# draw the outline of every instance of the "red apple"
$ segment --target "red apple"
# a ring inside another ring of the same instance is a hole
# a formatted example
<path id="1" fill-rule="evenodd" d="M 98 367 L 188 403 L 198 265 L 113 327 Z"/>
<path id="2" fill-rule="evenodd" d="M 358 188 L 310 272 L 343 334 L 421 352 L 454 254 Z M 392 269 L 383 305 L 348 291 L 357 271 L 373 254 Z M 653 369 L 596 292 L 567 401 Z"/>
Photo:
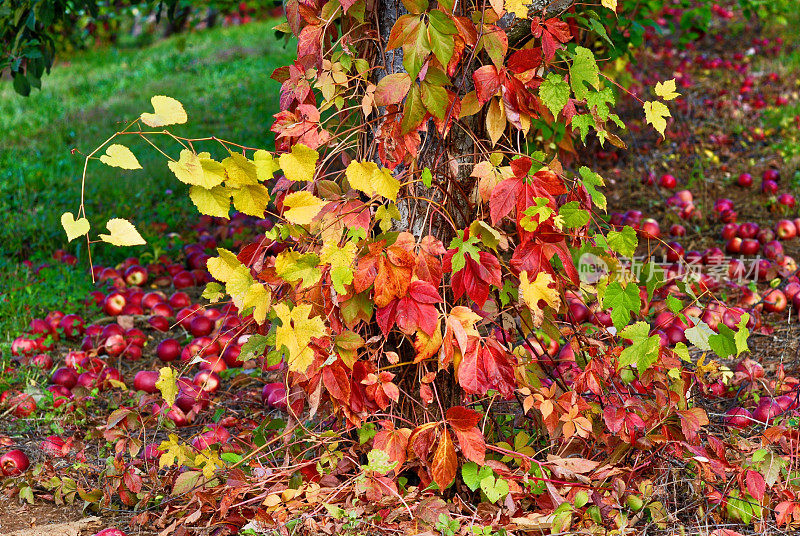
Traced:
<path id="1" fill-rule="evenodd" d="M 53 435 L 44 439 L 41 446 L 42 451 L 49 456 L 60 457 L 66 456 L 70 450 L 65 441 L 61 437 Z"/>
<path id="2" fill-rule="evenodd" d="M 55 332 L 57 329 L 60 322 L 65 315 L 63 312 L 56 310 L 51 311 L 46 315 L 45 320 L 50 326 L 52 331 Z"/>
<path id="3" fill-rule="evenodd" d="M 216 372 L 209 370 L 202 370 L 196 374 L 193 379 L 193 383 L 205 391 L 212 393 L 218 390 L 221 384 L 221 380 L 219 376 Z"/>
<path id="4" fill-rule="evenodd" d="M 20 393 L 9 400 L 9 405 L 13 408 L 12 412 L 15 417 L 20 418 L 25 418 L 33 414 L 37 406 L 35 400 L 31 395 L 24 393 Z"/>
<path id="5" fill-rule="evenodd" d="M 63 386 L 71 390 L 77 383 L 78 376 L 76 372 L 70 368 L 64 367 L 56 370 L 51 377 L 51 383 Z"/>
<path id="6" fill-rule="evenodd" d="M 105 351 L 109 356 L 116 357 L 121 355 L 125 349 L 127 345 L 123 335 L 115 333 L 109 336 L 105 341 L 103 345 Z"/>
<path id="7" fill-rule="evenodd" d="M 156 330 L 160 332 L 165 332 L 169 331 L 170 327 L 170 322 L 166 317 L 158 316 L 152 316 L 148 318 L 148 324 Z"/>
<path id="8" fill-rule="evenodd" d="M 732 254 L 737 254 L 741 253 L 742 249 L 742 239 L 738 237 L 731 238 L 726 244 L 725 251 Z"/>
<path id="9" fill-rule="evenodd" d="M 778 170 L 773 168 L 769 168 L 764 171 L 762 175 L 762 179 L 767 180 L 778 182 L 780 179 L 780 174 Z"/>
<path id="10" fill-rule="evenodd" d="M 742 241 L 740 248 L 741 253 L 745 255 L 756 255 L 760 249 L 761 245 L 759 241 L 751 238 L 749 238 Z"/>
<path id="11" fill-rule="evenodd" d="M 74 314 L 64 315 L 58 325 L 59 329 L 67 339 L 77 339 L 81 337 L 85 331 L 83 319 L 78 315 Z"/>
<path id="12" fill-rule="evenodd" d="M 170 296 L 168 301 L 169 305 L 175 309 L 179 309 L 187 307 L 191 305 L 191 300 L 188 294 L 180 291 L 176 291 Z"/>
<path id="13" fill-rule="evenodd" d="M 735 223 L 728 223 L 723 226 L 721 233 L 722 240 L 729 240 L 737 236 L 741 237 L 739 225 Z"/>
<path id="14" fill-rule="evenodd" d="M 125 331 L 125 339 L 131 344 L 141 347 L 146 343 L 147 337 L 144 332 L 137 328 L 132 328 Z"/>
<path id="15" fill-rule="evenodd" d="M 173 361 L 179 357 L 182 349 L 180 344 L 176 339 L 169 338 L 162 341 L 157 347 L 156 353 L 160 360 L 167 362 Z"/>
<path id="16" fill-rule="evenodd" d="M 13 341 L 11 347 L 11 354 L 14 356 L 23 356 L 30 355 L 36 352 L 38 347 L 36 341 L 24 336 L 20 336 Z"/>
<path id="17" fill-rule="evenodd" d="M 43 370 L 49 371 L 53 366 L 54 363 L 52 357 L 48 354 L 38 354 L 31 359 L 31 364 Z"/>
<path id="18" fill-rule="evenodd" d="M 83 367 L 87 360 L 87 356 L 86 352 L 82 351 L 70 351 L 65 357 L 65 365 L 72 369 L 77 369 Z"/>
<path id="19" fill-rule="evenodd" d="M 158 392 L 158 388 L 155 385 L 159 378 L 159 371 L 144 370 L 139 372 L 135 375 L 133 384 L 135 389 L 152 394 Z"/>
<path id="20" fill-rule="evenodd" d="M 796 202 L 795 198 L 792 194 L 788 193 L 784 193 L 779 196 L 777 200 L 779 204 L 784 206 L 788 208 L 793 208 L 796 206 Z"/>
<path id="21" fill-rule="evenodd" d="M 119 292 L 113 292 L 106 296 L 103 306 L 104 311 L 110 316 L 116 316 L 121 314 L 127 302 L 125 296 Z"/>
<path id="22" fill-rule="evenodd" d="M 751 174 L 746 172 L 740 174 L 737 179 L 737 183 L 739 186 L 748 188 L 752 186 L 753 178 Z"/>
<path id="23" fill-rule="evenodd" d="M 659 180 L 659 184 L 663 187 L 669 189 L 674 189 L 677 185 L 677 179 L 673 175 L 669 174 L 663 174 Z"/>
<path id="24" fill-rule="evenodd" d="M 744 239 L 750 239 L 755 238 L 760 230 L 760 228 L 758 224 L 751 222 L 745 222 L 740 225 L 738 231 L 738 236 Z"/>
<path id="25" fill-rule="evenodd" d="M 116 528 L 106 528 L 96 533 L 94 536 L 127 536 L 124 532 Z"/>
<path id="26" fill-rule="evenodd" d="M 764 294 L 764 309 L 770 312 L 774 312 L 779 313 L 785 311 L 787 304 L 787 297 L 780 289 L 771 289 Z"/>
<path id="27" fill-rule="evenodd" d="M 0 468 L 4 476 L 18 476 L 28 469 L 30 463 L 26 454 L 20 450 L 16 449 L 8 452 L 1 457 L 0 458 Z"/>
<path id="28" fill-rule="evenodd" d="M 677 224 L 671 224 L 669 231 L 670 235 L 676 237 L 681 237 L 686 235 L 686 229 L 683 225 Z"/>
<path id="29" fill-rule="evenodd" d="M 141 304 L 144 308 L 148 309 L 152 309 L 156 304 L 165 302 L 166 298 L 165 294 L 159 291 L 145 293 L 142 299 Z"/>
<path id="30" fill-rule="evenodd" d="M 208 335 L 213 331 L 214 325 L 212 320 L 204 316 L 196 316 L 190 321 L 189 330 L 192 335 L 196 337 L 200 337 Z"/>
<path id="31" fill-rule="evenodd" d="M 145 268 L 137 264 L 127 268 L 124 273 L 124 279 L 127 284 L 133 286 L 140 287 L 147 282 L 148 274 Z"/>
<path id="32" fill-rule="evenodd" d="M 158 303 L 151 308 L 151 313 L 156 316 L 160 316 L 166 318 L 170 318 L 174 316 L 174 312 L 172 308 L 168 304 L 164 303 Z"/>
<path id="33" fill-rule="evenodd" d="M 57 333 L 46 320 L 40 319 L 32 319 L 29 325 L 28 329 L 28 333 L 34 336 L 41 336 L 52 335 L 57 337 Z"/>
<path id="34" fill-rule="evenodd" d="M 194 275 L 187 271 L 182 271 L 173 275 L 173 284 L 176 289 L 183 289 L 195 286 L 196 283 Z"/>
<path id="35" fill-rule="evenodd" d="M 794 238 L 797 234 L 797 229 L 792 220 L 784 219 L 778 222 L 776 226 L 776 233 L 779 239 L 784 240 L 788 240 Z"/>
<path id="36" fill-rule="evenodd" d="M 644 238 L 655 239 L 659 238 L 661 234 L 659 225 L 657 221 L 653 219 L 645 219 L 640 226 L 640 233 Z"/>
<path id="37" fill-rule="evenodd" d="M 774 260 L 779 260 L 783 258 L 784 252 L 783 247 L 781 243 L 777 241 L 772 241 L 765 244 L 763 249 L 764 255 L 767 259 Z"/>
<path id="38" fill-rule="evenodd" d="M 770 195 L 776 194 L 778 190 L 778 185 L 776 181 L 770 180 L 763 180 L 761 186 L 761 192 Z"/>

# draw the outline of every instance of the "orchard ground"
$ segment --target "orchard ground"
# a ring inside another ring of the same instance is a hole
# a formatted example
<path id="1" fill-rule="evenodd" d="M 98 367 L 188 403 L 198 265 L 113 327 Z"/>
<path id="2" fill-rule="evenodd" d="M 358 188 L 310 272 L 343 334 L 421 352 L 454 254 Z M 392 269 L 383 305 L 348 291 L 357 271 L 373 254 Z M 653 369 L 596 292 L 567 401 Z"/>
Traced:
<path id="1" fill-rule="evenodd" d="M 0 231 L 3 278 L 14 285 L 0 297 L 0 340 L 9 342 L 19 335 L 33 317 L 43 317 L 48 310 L 83 311 L 88 323 L 102 317 L 105 324 L 114 323 L 98 308 L 81 309 L 90 287 L 83 244 L 66 251 L 79 259 L 75 266 L 65 266 L 50 258 L 55 250 L 66 246 L 58 216 L 76 205 L 81 158 L 67 153 L 73 146 L 85 152 L 107 137 L 114 124 L 139 114 L 153 94 L 167 94 L 182 101 L 190 116 L 209 123 L 192 122 L 192 134 L 207 130 L 242 143 L 269 148 L 268 119 L 275 111 L 277 89 L 263 58 L 284 65 L 294 54 L 277 40 L 265 40 L 270 22 L 189 35 L 184 53 L 173 38 L 143 50 L 102 50 L 83 55 L 56 69 L 43 90 L 27 100 L 12 98 L 6 87 L 0 109 L 3 124 L 11 124 L 1 157 L 0 199 L 16 222 Z M 634 132 L 624 138 L 632 151 L 618 152 L 611 147 L 590 146 L 581 156 L 606 178 L 610 213 L 624 213 L 628 224 L 639 224 L 635 209 L 658 221 L 664 241 L 671 223 L 686 227 L 686 236 L 674 238 L 688 251 L 727 246 L 718 236 L 724 209 L 714 210 L 717 199 L 729 198 L 740 222 L 753 221 L 763 228 L 773 228 L 778 219 L 799 217 L 796 207 L 783 207 L 758 189 L 763 173 L 769 169 L 780 170 L 779 192 L 797 193 L 800 166 L 796 116 L 800 110 L 797 92 L 800 62 L 795 24 L 754 29 L 737 20 L 716 23 L 705 38 L 693 44 L 687 85 L 678 87 L 686 106 L 676 111 L 663 142 L 643 125 L 635 125 L 641 107 L 634 101 L 625 117 Z M 96 172 L 89 186 L 87 209 L 98 222 L 106 216 L 131 217 L 143 231 L 150 245 L 130 250 L 94 249 L 93 261 L 111 267 L 125 256 L 136 255 L 145 263 L 155 260 L 163 253 L 182 264 L 182 246 L 197 241 L 194 212 L 182 188 L 162 165 L 153 166 L 143 157 L 139 158 L 151 180 L 134 182 L 110 168 Z M 763 365 L 769 378 L 782 365 L 787 376 L 800 376 L 800 325 L 791 305 L 783 313 L 763 313 L 763 328 L 753 329 L 751 358 Z M 63 414 L 46 408 L 38 415 L 1 425 L 0 435 L 23 447 L 37 463 L 45 460 L 36 448 L 47 435 L 64 433 Z M 690 485 L 677 466 L 658 483 L 677 498 L 670 513 L 673 524 L 704 525 L 711 505 L 689 494 Z M 252 393 L 235 397 L 233 392 L 250 392 L 259 384 L 246 374 L 224 376 L 237 386 L 221 390 L 213 402 L 217 412 L 245 415 L 255 423 L 261 421 Z M 665 44 L 665 36 L 639 55 L 637 70 L 650 80 L 670 79 L 683 51 Z M 97 437 L 81 442 L 86 461 L 74 469 L 88 489 L 102 489 L 103 483 L 96 479 L 110 451 Z M 117 362 L 127 384 L 138 370 L 158 369 L 155 348 L 165 337 L 189 338 L 184 327 L 165 334 L 148 331 L 142 360 Z M 66 427 L 97 425 L 113 436 L 113 426 L 106 426 L 108 414 L 129 399 L 113 391 Z M 727 435 L 721 416 L 734 401 L 698 395 L 698 402 L 712 418 L 712 429 Z M 111 522 L 123 523 L 138 513 L 114 500 L 100 505 L 99 513 Z M 32 366 L 7 377 L 14 387 L 47 379 Z M 693 211 L 669 198 L 682 188 L 692 191 Z M 375 522 L 355 517 L 346 531 L 370 533 Z M 800 238 L 781 242 L 786 254 L 800 260 Z M 25 259 L 55 265 L 36 274 L 19 264 Z M 35 488 L 37 509 L 54 499 L 54 491 Z M 666 251 L 654 241 L 640 240 L 642 255 Z M 667 173 L 677 177 L 677 189 L 658 187 L 659 177 Z M 734 186 L 739 175 L 745 172 L 755 176 L 750 189 Z M 792 527 L 778 527 L 770 520 L 760 532 L 791 533 Z M 53 353 L 59 360 L 78 343 L 60 343 Z M 447 529 L 433 517 L 425 528 L 445 535 Z M 164 526 L 140 527 L 131 534 L 157 534 Z M 320 529 L 345 532 L 341 525 L 328 519 Z M 21 505 L 16 529 L 32 514 Z M 180 428 L 183 438 L 201 432 L 201 427 Z M 724 61 L 749 66 L 746 73 L 725 66 Z M 55 509 L 41 515 L 48 520 L 62 519 Z M 438 515 L 443 506 L 429 502 L 425 507 Z M 189 290 L 192 301 L 199 301 L 200 287 Z M 151 213 L 135 214 L 136 207 L 153 207 Z M 265 416 L 280 417 L 280 410 L 273 407 Z M 641 180 L 652 171 L 656 185 Z M 744 534 L 753 527 L 729 525 Z M 5 361 L 9 359 L 9 343 L 2 347 Z M 784 41 L 777 51 L 770 51 L 780 37 Z M 159 440 L 167 439 L 165 430 L 157 430 Z M 52 476 L 69 476 L 63 467 Z M 161 224 L 174 234 L 166 239 Z M 80 514 L 72 508 L 66 518 Z M 6 489 L 21 490 L 11 482 Z"/>

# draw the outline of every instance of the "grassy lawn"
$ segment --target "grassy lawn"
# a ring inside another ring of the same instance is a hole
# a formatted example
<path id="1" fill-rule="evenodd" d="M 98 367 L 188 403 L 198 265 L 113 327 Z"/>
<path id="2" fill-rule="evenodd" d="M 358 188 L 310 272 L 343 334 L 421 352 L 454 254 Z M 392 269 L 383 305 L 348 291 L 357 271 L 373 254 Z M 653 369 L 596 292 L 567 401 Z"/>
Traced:
<path id="1" fill-rule="evenodd" d="M 143 48 L 106 48 L 81 53 L 58 66 L 43 81 L 43 88 L 25 99 L 16 95 L 8 82 L 0 83 L 0 125 L 4 126 L 0 147 L 0 212 L 7 220 L 0 228 L 0 335 L 0 341 L 8 339 L 28 322 L 26 317 L 60 305 L 68 295 L 88 285 L 85 246 L 79 239 L 68 246 L 59 220 L 63 211 L 78 211 L 83 156 L 71 152 L 72 148 L 88 154 L 124 123 L 151 109 L 149 97 L 161 93 L 182 101 L 190 121 L 174 132 L 194 137 L 213 135 L 251 146 L 272 148 L 271 116 L 278 111 L 278 84 L 269 78 L 274 69 L 294 59 L 294 47 L 275 37 L 274 20 L 174 37 Z M 123 142 L 135 152 L 144 170 L 125 171 L 92 162 L 89 167 L 86 195 L 88 216 L 96 234 L 110 217 L 130 218 L 149 242 L 147 246 L 119 249 L 98 247 L 92 251 L 96 261 L 109 264 L 128 256 L 146 254 L 165 241 L 147 229 L 149 223 L 162 222 L 175 230 L 196 213 L 183 188 L 167 168 L 164 157 L 144 143 L 127 137 Z M 58 248 L 64 248 L 79 257 L 78 273 L 68 277 L 46 277 L 43 283 L 25 285 L 29 273 L 18 265 L 23 259 L 45 260 Z M 177 158 L 179 147 L 164 140 L 160 148 Z M 219 155 L 219 145 L 209 145 L 203 148 Z"/>

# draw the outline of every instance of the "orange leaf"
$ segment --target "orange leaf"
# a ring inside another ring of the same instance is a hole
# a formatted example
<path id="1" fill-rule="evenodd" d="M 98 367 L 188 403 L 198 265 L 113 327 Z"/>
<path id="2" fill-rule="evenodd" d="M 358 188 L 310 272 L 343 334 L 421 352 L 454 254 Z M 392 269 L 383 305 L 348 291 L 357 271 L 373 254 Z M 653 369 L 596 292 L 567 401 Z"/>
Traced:
<path id="1" fill-rule="evenodd" d="M 480 430 L 476 427 L 466 430 L 455 429 L 455 433 L 458 439 L 459 445 L 464 456 L 469 460 L 481 465 L 485 464 L 485 453 L 486 449 L 484 437 Z"/>
<path id="2" fill-rule="evenodd" d="M 445 427 L 443 430 L 431 464 L 431 471 L 433 479 L 442 491 L 452 482 L 456 475 L 457 469 L 457 457 L 453 441 L 447 429 Z"/>

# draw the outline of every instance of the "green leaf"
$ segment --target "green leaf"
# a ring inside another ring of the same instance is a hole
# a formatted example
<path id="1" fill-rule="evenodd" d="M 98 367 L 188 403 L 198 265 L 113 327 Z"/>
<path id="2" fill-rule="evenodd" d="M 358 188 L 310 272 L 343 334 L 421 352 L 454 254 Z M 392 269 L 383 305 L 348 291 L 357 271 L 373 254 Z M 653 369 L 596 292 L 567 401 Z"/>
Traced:
<path id="1" fill-rule="evenodd" d="M 563 77 L 555 73 L 549 73 L 547 77 L 541 84 L 539 88 L 539 95 L 542 101 L 552 113 L 556 119 L 559 114 L 569 102 L 570 89 L 568 84 Z"/>
<path id="2" fill-rule="evenodd" d="M 644 285 L 647 291 L 648 296 L 648 300 L 652 300 L 655 290 L 663 286 L 664 284 L 664 272 L 655 262 L 651 261 L 642 267 L 639 279 L 639 286 Z"/>
<path id="3" fill-rule="evenodd" d="M 749 351 L 747 342 L 750 332 L 746 326 L 750 318 L 749 313 L 744 313 L 741 317 L 739 322 L 737 325 L 738 330 L 734 338 L 737 352 L 737 356 L 743 352 Z"/>
<path id="4" fill-rule="evenodd" d="M 306 253 L 302 254 L 294 250 L 285 251 L 278 255 L 275 262 L 275 270 L 277 275 L 288 282 L 302 281 L 301 288 L 307 288 L 317 283 L 321 277 L 321 272 L 318 266 L 320 262 L 320 258 L 314 253 Z"/>
<path id="5" fill-rule="evenodd" d="M 421 85 L 421 99 L 426 108 L 429 112 L 440 120 L 445 120 L 449 101 L 446 90 L 441 86 L 434 85 L 424 81 Z"/>
<path id="6" fill-rule="evenodd" d="M 683 303 L 677 298 L 671 295 L 665 299 L 668 308 L 674 313 L 679 313 L 683 308 Z"/>
<path id="7" fill-rule="evenodd" d="M 638 286 L 633 283 L 629 283 L 623 287 L 617 280 L 610 284 L 606 290 L 603 302 L 603 307 L 606 308 L 612 307 L 611 316 L 613 323 L 617 330 L 621 330 L 629 323 L 632 313 L 637 312 L 641 309 L 641 303 Z"/>
<path id="8" fill-rule="evenodd" d="M 638 240 L 635 230 L 629 226 L 624 226 L 622 231 L 609 231 L 607 235 L 607 239 L 609 247 L 618 254 L 628 257 L 632 257 L 638 244 Z"/>
<path id="9" fill-rule="evenodd" d="M 479 250 L 477 246 L 478 242 L 478 238 L 474 236 L 470 236 L 465 242 L 459 234 L 452 240 L 449 246 L 450 249 L 457 249 L 457 251 L 452 258 L 451 264 L 452 266 L 452 273 L 454 274 L 463 269 L 466 264 L 466 259 L 465 255 L 469 254 L 475 262 L 479 261 Z"/>
<path id="10" fill-rule="evenodd" d="M 431 18 L 431 26 L 428 27 L 430 43 L 430 48 L 437 60 L 445 67 L 448 65 L 453 55 L 455 47 L 455 41 L 453 35 L 442 32 L 436 28 Z"/>
<path id="11" fill-rule="evenodd" d="M 423 185 L 427 188 L 432 188 L 432 182 L 433 178 L 431 170 L 426 166 L 421 173 L 421 178 Z"/>
<path id="12" fill-rule="evenodd" d="M 247 341 L 242 345 L 239 357 L 239 361 L 246 361 L 254 358 L 262 354 L 268 345 L 269 337 L 258 334 L 251 334 Z"/>
<path id="13" fill-rule="evenodd" d="M 581 140 L 584 144 L 586 142 L 586 138 L 589 132 L 590 127 L 595 127 L 595 123 L 593 117 L 589 114 L 578 114 L 572 117 L 571 123 L 572 127 L 579 130 L 580 134 Z"/>
<path id="14" fill-rule="evenodd" d="M 426 108 L 421 98 L 419 85 L 413 84 L 406 98 L 404 106 L 403 117 L 401 123 L 401 130 L 402 134 L 406 134 L 418 126 L 422 121 L 426 113 Z"/>
<path id="15" fill-rule="evenodd" d="M 576 98 L 580 100 L 586 98 L 589 92 L 585 84 L 588 84 L 599 90 L 599 70 L 594 55 L 591 50 L 584 47 L 578 46 L 575 49 L 572 65 L 570 67 L 570 82 Z"/>
<path id="16" fill-rule="evenodd" d="M 390 203 L 388 206 L 384 205 L 379 206 L 376 211 L 375 217 L 379 222 L 379 227 L 384 233 L 389 231 L 392 227 L 392 220 L 401 220 L 401 215 L 398 208 L 395 203 Z"/>
<path id="17" fill-rule="evenodd" d="M 453 35 L 458 34 L 458 29 L 450 17 L 440 10 L 434 9 L 429 12 L 428 14 L 431 26 L 441 33 L 448 35 Z M 441 64 L 446 66 L 446 63 Z"/>
<path id="18" fill-rule="evenodd" d="M 480 486 L 481 490 L 486 496 L 491 503 L 495 503 L 505 497 L 509 492 L 509 486 L 507 480 L 500 478 L 495 478 L 495 476 L 490 474 L 480 480 Z"/>
<path id="19" fill-rule="evenodd" d="M 428 29 L 426 24 L 421 21 L 417 28 L 412 32 L 413 42 L 403 46 L 403 65 L 413 80 L 417 78 L 421 69 L 431 50 L 428 35 Z"/>
<path id="20" fill-rule="evenodd" d="M 209 282 L 206 286 L 202 294 L 202 297 L 208 300 L 212 303 L 217 303 L 223 296 L 224 298 L 223 286 L 216 282 Z"/>
<path id="21" fill-rule="evenodd" d="M 660 339 L 658 335 L 649 335 L 650 327 L 646 322 L 641 321 L 627 327 L 619 333 L 619 337 L 632 340 L 632 344 L 624 349 L 621 354 L 619 360 L 619 368 L 635 365 L 640 373 L 645 371 L 657 361 L 659 353 Z"/>
<path id="22" fill-rule="evenodd" d="M 588 223 L 590 219 L 590 215 L 588 211 L 580 208 L 580 203 L 577 201 L 572 201 L 562 205 L 559 209 L 559 216 L 561 216 L 563 223 L 567 228 L 577 228 L 582 227 Z"/>
<path id="23" fill-rule="evenodd" d="M 600 119 L 605 120 L 608 118 L 610 111 L 608 104 L 615 105 L 615 98 L 612 89 L 607 87 L 600 91 L 589 93 L 586 98 L 587 106 L 590 108 L 594 107 Z"/>
<path id="24" fill-rule="evenodd" d="M 718 326 L 719 333 L 709 336 L 708 342 L 712 350 L 721 358 L 726 358 L 739 355 L 743 352 L 748 350 L 747 339 L 749 336 L 749 329 L 745 326 L 749 320 L 749 314 L 744 313 L 737 325 L 738 332 L 735 332 L 723 324 Z"/>
<path id="25" fill-rule="evenodd" d="M 487 466 L 479 466 L 474 462 L 470 461 L 463 464 L 461 472 L 464 483 L 473 491 L 477 491 L 481 485 L 481 481 L 488 476 L 492 476 L 493 474 L 492 469 Z"/>
<path id="26" fill-rule="evenodd" d="M 364 424 L 356 431 L 358 432 L 359 442 L 362 445 L 374 438 L 377 433 L 377 431 L 374 423 L 369 422 Z"/>
<path id="27" fill-rule="evenodd" d="M 578 170 L 584 186 L 591 197 L 594 204 L 605 211 L 607 206 L 607 201 L 605 195 L 596 188 L 605 186 L 605 183 L 602 177 L 598 173 L 591 171 L 587 166 L 583 166 Z"/>

